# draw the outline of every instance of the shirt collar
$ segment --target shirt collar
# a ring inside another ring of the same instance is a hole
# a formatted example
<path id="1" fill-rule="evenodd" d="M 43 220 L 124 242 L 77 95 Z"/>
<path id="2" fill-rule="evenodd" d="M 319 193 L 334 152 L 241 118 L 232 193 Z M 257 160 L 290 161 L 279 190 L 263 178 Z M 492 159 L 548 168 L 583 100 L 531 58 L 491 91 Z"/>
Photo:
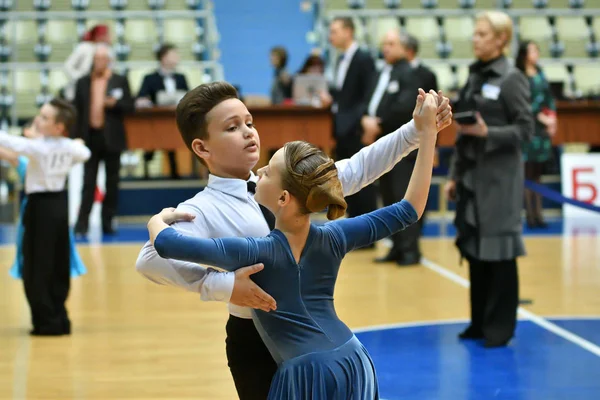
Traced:
<path id="1" fill-rule="evenodd" d="M 215 175 L 209 174 L 209 177 L 207 187 L 208 187 L 214 190 L 219 191 L 227 195 L 230 195 L 244 200 L 248 198 L 248 193 L 247 182 L 251 181 L 255 183 L 258 181 L 258 176 L 251 171 L 250 172 L 250 176 L 248 180 L 244 180 L 235 178 L 227 178 L 219 177 Z"/>
<path id="2" fill-rule="evenodd" d="M 158 71 L 161 76 L 164 77 L 173 77 L 175 73 L 175 71 L 168 71 L 164 69 L 161 67 L 159 67 Z"/>
<path id="3" fill-rule="evenodd" d="M 353 57 L 356 52 L 359 48 L 359 46 L 357 42 L 355 40 L 350 46 L 343 54 L 343 59 L 346 60 L 350 61 Z"/>
<path id="4" fill-rule="evenodd" d="M 477 61 L 469 66 L 470 72 L 475 72 L 480 71 L 485 74 L 490 73 L 500 76 L 504 74 L 509 65 L 508 61 L 504 55 L 502 55 L 497 58 L 486 62 Z"/>

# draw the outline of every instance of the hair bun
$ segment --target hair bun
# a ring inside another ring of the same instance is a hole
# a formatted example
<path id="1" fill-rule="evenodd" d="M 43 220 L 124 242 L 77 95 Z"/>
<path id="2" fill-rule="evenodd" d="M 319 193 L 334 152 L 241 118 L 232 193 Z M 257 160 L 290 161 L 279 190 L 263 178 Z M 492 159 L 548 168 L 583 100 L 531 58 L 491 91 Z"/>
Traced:
<path id="1" fill-rule="evenodd" d="M 331 179 L 319 184 L 312 186 L 308 194 L 306 201 L 306 208 L 312 212 L 319 212 L 327 208 L 327 217 L 330 221 L 342 217 L 346 212 L 347 204 L 343 196 L 343 192 L 340 181 L 337 179 Z"/>

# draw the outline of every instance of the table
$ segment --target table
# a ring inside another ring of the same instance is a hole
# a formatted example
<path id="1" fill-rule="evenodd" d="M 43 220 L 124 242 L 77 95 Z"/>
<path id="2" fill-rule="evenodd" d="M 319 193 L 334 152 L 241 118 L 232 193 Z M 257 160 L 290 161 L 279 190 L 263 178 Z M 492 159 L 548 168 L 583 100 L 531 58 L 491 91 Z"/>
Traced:
<path id="1" fill-rule="evenodd" d="M 261 156 L 257 167 L 265 165 L 270 157 L 269 151 L 278 149 L 287 142 L 295 140 L 302 140 L 315 144 L 330 155 L 335 143 L 331 137 L 332 127 L 332 117 L 328 109 L 303 106 L 277 106 L 262 106 L 250 107 L 261 141 Z M 187 175 L 191 173 L 192 164 L 189 151 L 182 140 L 176 125 L 174 108 L 155 107 L 157 108 L 140 109 L 125 118 L 125 125 L 129 149 L 158 150 L 176 150 L 180 174 Z"/>

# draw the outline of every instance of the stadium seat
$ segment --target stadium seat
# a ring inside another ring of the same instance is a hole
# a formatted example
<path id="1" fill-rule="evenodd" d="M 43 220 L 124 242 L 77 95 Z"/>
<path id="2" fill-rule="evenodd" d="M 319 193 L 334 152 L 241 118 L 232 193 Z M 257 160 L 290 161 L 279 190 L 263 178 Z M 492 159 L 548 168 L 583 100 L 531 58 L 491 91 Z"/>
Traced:
<path id="1" fill-rule="evenodd" d="M 587 57 L 586 46 L 589 39 L 588 29 L 583 17 L 575 17 L 557 16 L 556 23 L 560 40 L 564 43 L 565 47 L 564 57 Z"/>
<path id="2" fill-rule="evenodd" d="M 550 53 L 549 48 L 550 48 L 551 30 L 550 26 L 546 17 L 520 17 L 519 22 L 520 40 L 531 40 L 537 43 L 540 50 L 541 57 L 549 57 Z"/>
<path id="3" fill-rule="evenodd" d="M 50 61 L 55 62 L 64 62 L 72 51 L 72 50 L 77 42 L 77 33 L 76 22 L 73 20 L 49 20 L 47 25 L 46 36 L 46 40 L 52 47 L 52 51 Z"/>
<path id="4" fill-rule="evenodd" d="M 164 40 L 177 46 L 182 59 L 193 59 L 192 50 L 192 46 L 196 39 L 195 35 L 197 23 L 194 19 L 167 19 L 164 23 Z"/>
<path id="5" fill-rule="evenodd" d="M 422 58 L 438 58 L 436 50 L 436 46 L 439 40 L 439 29 L 436 19 L 429 17 L 411 17 L 406 19 L 406 31 L 419 39 L 420 45 L 419 56 Z"/>
<path id="6" fill-rule="evenodd" d="M 125 37 L 126 41 L 130 47 L 131 51 L 129 56 L 129 60 L 150 60 L 154 59 L 154 46 L 157 42 L 157 37 L 153 34 L 149 34 L 149 32 L 155 33 L 155 24 L 154 20 L 148 19 L 130 19 L 125 22 Z"/>
<path id="7" fill-rule="evenodd" d="M 446 93 L 450 91 L 450 90 L 454 84 L 455 78 L 451 70 L 450 66 L 446 63 L 436 63 L 438 64 L 427 65 L 432 69 L 436 76 L 438 84 L 438 90 L 442 90 Z"/>
<path id="8" fill-rule="evenodd" d="M 456 58 L 469 58 L 473 57 L 472 46 L 472 38 L 474 30 L 474 19 L 470 17 L 448 17 L 443 20 L 447 38 L 452 45 L 452 49 L 451 57 Z"/>
<path id="9" fill-rule="evenodd" d="M 543 71 L 548 81 L 560 82 L 560 81 L 564 82 L 568 82 L 568 73 L 566 67 L 561 63 L 552 63 L 547 65 L 543 66 Z"/>
<path id="10" fill-rule="evenodd" d="M 370 24 L 366 26 L 368 30 L 371 34 L 373 43 L 371 44 L 379 49 L 382 40 L 384 36 L 389 30 L 394 29 L 400 31 L 400 26 L 397 18 L 393 17 L 386 18 L 369 19 Z"/>
<path id="11" fill-rule="evenodd" d="M 165 1 L 165 7 L 163 7 L 167 10 L 184 10 L 188 8 L 188 5 L 186 0 L 167 0 L 169 1 Z"/>
<path id="12" fill-rule="evenodd" d="M 19 118 L 29 118 L 33 116 L 37 113 L 37 108 L 35 103 L 37 94 L 41 92 L 40 77 L 40 72 L 28 70 L 20 71 L 14 71 L 15 83 L 15 87 L 13 93 L 19 93 L 15 98 L 15 107 Z"/>
<path id="13" fill-rule="evenodd" d="M 178 68 L 179 72 L 185 75 L 190 89 L 194 88 L 208 81 L 204 75 L 202 68 L 189 66 L 183 66 Z"/>
<path id="14" fill-rule="evenodd" d="M 597 63 L 587 63 L 585 64 L 580 64 L 575 66 L 574 71 L 574 76 L 577 88 L 581 91 L 584 96 L 594 95 L 596 96 L 600 95 L 600 68 Z"/>
<path id="15" fill-rule="evenodd" d="M 155 67 L 150 66 L 141 68 L 133 68 L 129 71 L 128 75 L 128 79 L 132 96 L 137 97 L 143 81 L 144 76 L 153 72 L 158 68 L 158 62 Z"/>

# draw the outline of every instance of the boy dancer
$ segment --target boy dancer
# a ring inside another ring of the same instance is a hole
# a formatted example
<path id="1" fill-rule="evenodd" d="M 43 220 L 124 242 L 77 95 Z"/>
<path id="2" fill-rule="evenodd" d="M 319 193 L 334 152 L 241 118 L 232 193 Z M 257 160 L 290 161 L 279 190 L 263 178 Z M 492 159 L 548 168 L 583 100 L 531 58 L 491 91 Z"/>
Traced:
<path id="1" fill-rule="evenodd" d="M 86 161 L 90 156 L 90 151 L 81 141 L 66 138 L 76 119 L 74 107 L 62 100 L 54 99 L 42 106 L 34 121 L 35 130 L 41 134 L 40 138 L 31 139 L 0 132 L 0 145 L 21 155 L 28 157 L 29 163 L 26 173 L 25 192 L 28 198 L 28 202 L 23 219 L 24 230 L 23 241 L 23 277 L 25 292 L 31 310 L 33 326 L 32 335 L 56 336 L 70 333 L 71 328 L 65 305 L 70 286 L 70 245 L 68 215 L 68 197 L 65 188 L 66 179 L 71 168 L 74 164 Z"/>
<path id="2" fill-rule="evenodd" d="M 251 172 L 259 159 L 260 140 L 250 113 L 240 100 L 234 87 L 224 81 L 201 85 L 186 94 L 177 107 L 176 116 L 179 130 L 188 148 L 207 165 L 211 174 L 207 187 L 193 198 L 179 205 L 178 210 L 195 215 L 194 221 L 177 223 L 172 226 L 182 234 L 204 238 L 216 238 L 234 236 L 266 236 L 273 227 L 274 218 L 267 210 L 257 204 L 253 197 L 258 177 Z M 201 294 L 202 300 L 216 300 L 229 302 L 230 317 L 226 327 L 227 334 L 226 347 L 228 362 L 240 399 L 266 399 L 277 366 L 260 337 L 253 323 L 250 307 L 268 311 L 275 308 L 275 301 L 251 281 L 248 276 L 261 270 L 262 266 L 256 265 L 232 272 L 219 272 L 188 262 L 162 259 L 148 241 L 139 254 L 136 266 L 138 271 L 153 282 L 181 287 Z M 385 136 L 372 145 L 364 148 L 350 159 L 338 161 L 336 165 L 345 196 L 352 195 L 388 171 L 404 156 L 418 147 L 418 134 L 412 121 L 390 134 Z M 448 100 L 440 95 L 437 119 L 439 132 L 451 123 L 452 117 Z"/>

